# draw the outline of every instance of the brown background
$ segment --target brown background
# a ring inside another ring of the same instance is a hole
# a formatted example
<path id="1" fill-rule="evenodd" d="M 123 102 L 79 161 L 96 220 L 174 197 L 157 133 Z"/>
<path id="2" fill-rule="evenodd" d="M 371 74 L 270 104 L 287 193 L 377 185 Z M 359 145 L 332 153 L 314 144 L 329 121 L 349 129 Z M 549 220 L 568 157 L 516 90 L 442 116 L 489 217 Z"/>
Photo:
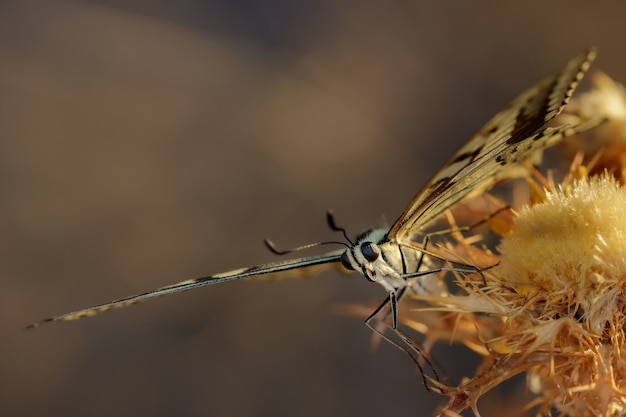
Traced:
<path id="1" fill-rule="evenodd" d="M 513 96 L 591 44 L 601 47 L 595 66 L 626 82 L 624 47 L 626 12 L 617 2 L 528 1 L 505 7 L 500 2 L 222 1 L 120 1 L 5 1 L 0 4 L 0 283 L 0 414 L 8 416 L 254 416 L 430 415 L 444 398 L 426 393 L 409 360 L 387 345 L 374 352 L 369 350 L 370 331 L 358 320 L 332 314 L 336 304 L 381 301 L 384 291 L 360 277 L 329 273 L 307 280 L 231 283 L 178 295 L 84 321 L 59 324 L 24 332 L 23 326 L 40 318 L 202 275 L 274 260 L 260 242 L 270 236 L 282 247 L 339 238 L 325 227 L 324 214 L 330 207 L 351 234 L 392 221 L 446 157 Z M 461 350 L 441 362 L 453 369 L 471 360 Z M 485 401 L 484 417 L 498 414 L 487 409 L 500 398 L 495 394 Z"/>

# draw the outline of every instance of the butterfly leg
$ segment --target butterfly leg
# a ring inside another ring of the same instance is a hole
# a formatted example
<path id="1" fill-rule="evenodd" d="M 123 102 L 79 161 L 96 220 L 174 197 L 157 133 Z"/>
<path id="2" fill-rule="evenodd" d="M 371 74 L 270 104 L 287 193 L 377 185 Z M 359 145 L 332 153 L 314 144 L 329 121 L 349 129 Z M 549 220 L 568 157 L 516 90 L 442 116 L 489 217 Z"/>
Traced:
<path id="1" fill-rule="evenodd" d="M 420 248 L 412 246 L 404 246 L 421 252 L 415 269 L 415 273 L 405 275 L 405 278 L 414 277 L 424 275 L 420 270 L 425 263 L 426 255 L 461 266 L 461 268 L 448 268 L 450 269 L 441 268 L 428 270 L 422 272 L 429 273 L 433 273 L 445 270 L 454 271 L 464 273 L 470 273 L 472 272 L 480 274 L 483 282 L 486 286 L 486 280 L 482 272 L 497 265 L 491 265 L 485 268 L 480 268 L 473 265 L 466 264 L 451 261 L 440 256 L 430 252 L 427 248 L 433 238 L 439 236 L 450 235 L 469 231 L 488 222 L 504 211 L 512 209 L 507 205 L 498 208 L 493 212 L 471 225 L 458 227 L 452 223 L 452 228 L 425 234 Z"/>
<path id="2" fill-rule="evenodd" d="M 428 354 L 419 346 L 418 342 L 411 339 L 398 329 L 394 327 L 393 331 L 402 341 L 407 347 L 403 346 L 398 342 L 385 335 L 383 331 L 380 330 L 371 322 L 374 316 L 391 300 L 388 297 L 365 322 L 368 327 L 378 336 L 407 355 L 417 367 L 422 377 L 423 384 L 428 391 L 439 391 L 433 386 L 437 386 L 440 380 L 436 368 Z M 434 379 L 424 372 L 424 363 L 428 366 L 434 375 Z"/>
<path id="3" fill-rule="evenodd" d="M 426 250 L 426 248 L 431 239 L 431 238 L 439 236 L 470 231 L 488 222 L 502 212 L 507 210 L 511 210 L 510 206 L 506 205 L 497 209 L 497 210 L 474 223 L 466 226 L 459 227 L 455 226 L 449 229 L 447 229 L 429 233 L 424 237 L 423 245 L 423 249 Z"/>
<path id="4" fill-rule="evenodd" d="M 404 288 L 400 290 L 397 296 L 395 291 L 390 291 L 388 296 L 372 313 L 365 321 L 366 325 L 371 328 L 370 323 L 389 303 L 391 307 L 389 311 L 383 316 L 383 320 L 387 318 L 390 313 L 392 314 L 392 328 L 395 329 L 397 328 L 397 316 L 398 318 L 397 308 L 398 302 L 404 292 Z"/>
<path id="5" fill-rule="evenodd" d="M 389 294 L 389 298 L 391 307 L 392 321 L 392 328 L 395 329 L 397 328 L 397 319 L 398 315 L 397 308 L 398 310 L 397 303 L 396 292 L 390 292 Z"/>
<path id="6" fill-rule="evenodd" d="M 370 315 L 364 322 L 370 327 L 370 323 L 373 319 L 376 316 L 391 302 L 391 308 L 386 312 L 382 318 L 384 320 L 392 313 L 392 328 L 397 329 L 398 305 L 403 296 L 406 292 L 407 287 L 404 287 L 395 292 L 390 293 L 389 297 L 386 297 L 383 301 Z"/>

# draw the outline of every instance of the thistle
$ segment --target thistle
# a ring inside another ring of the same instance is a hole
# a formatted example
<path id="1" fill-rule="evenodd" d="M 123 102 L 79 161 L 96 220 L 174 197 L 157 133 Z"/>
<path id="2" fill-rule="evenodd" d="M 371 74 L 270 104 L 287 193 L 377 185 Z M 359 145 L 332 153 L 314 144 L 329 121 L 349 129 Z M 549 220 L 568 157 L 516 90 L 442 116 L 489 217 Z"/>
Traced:
<path id="1" fill-rule="evenodd" d="M 419 307 L 402 315 L 405 325 L 425 336 L 421 345 L 425 354 L 437 356 L 438 342 L 460 343 L 480 354 L 483 359 L 473 375 L 467 375 L 460 385 L 448 385 L 427 376 L 429 388 L 449 397 L 449 402 L 440 412 L 439 416 L 454 416 L 469 408 L 479 417 L 478 401 L 487 391 L 516 375 L 526 373 L 529 391 L 536 397 L 519 412 L 533 408 L 537 415 L 550 415 L 555 410 L 562 416 L 622 416 L 626 407 L 626 342 L 624 328 L 626 309 L 626 189 L 623 184 L 626 160 L 626 94 L 622 86 L 602 74 L 593 76 L 596 88 L 571 103 L 562 118 L 606 118 L 608 122 L 578 138 L 584 150 L 576 155 L 570 171 L 561 172 L 556 164 L 548 166 L 549 178 L 564 177 L 558 183 L 535 172 L 535 179 L 517 187 L 527 189 L 525 200 L 510 211 L 511 215 L 496 216 L 488 220 L 492 235 L 503 234 L 495 245 L 476 243 L 475 232 L 450 234 L 438 248 L 443 257 L 482 268 L 479 274 L 455 273 L 455 283 L 447 293 L 415 295 Z M 561 158 L 572 158 L 564 146 Z"/>

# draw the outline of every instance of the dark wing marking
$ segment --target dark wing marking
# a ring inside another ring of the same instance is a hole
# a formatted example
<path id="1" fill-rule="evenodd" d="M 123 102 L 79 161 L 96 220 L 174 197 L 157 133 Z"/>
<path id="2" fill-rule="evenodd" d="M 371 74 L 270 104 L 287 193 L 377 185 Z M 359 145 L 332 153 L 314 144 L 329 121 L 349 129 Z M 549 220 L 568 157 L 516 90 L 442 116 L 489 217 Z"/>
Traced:
<path id="1" fill-rule="evenodd" d="M 598 123 L 576 126 L 562 125 L 554 128 L 546 127 L 547 123 L 558 115 L 568 101 L 596 55 L 596 49 L 594 48 L 580 54 L 569 61 L 555 74 L 544 79 L 517 97 L 491 119 L 458 151 L 452 157 L 415 197 L 387 234 L 388 240 L 400 241 L 416 235 L 429 223 L 470 194 L 485 191 L 502 171 L 514 163 L 526 157 L 533 151 L 553 145 L 563 137 L 594 126 Z"/>
<path id="2" fill-rule="evenodd" d="M 305 275 L 313 269 L 318 269 L 322 266 L 335 263 L 339 266 L 338 262 L 343 251 L 336 251 L 324 255 L 295 259 L 252 267 L 248 267 L 210 276 L 184 281 L 152 291 L 123 298 L 99 305 L 59 315 L 48 318 L 27 326 L 27 328 L 35 328 L 50 322 L 74 320 L 81 318 L 93 316 L 110 310 L 125 307 L 149 299 L 196 288 L 228 281 L 262 276 L 266 278 L 277 278 L 287 275 L 286 271 L 298 275 Z"/>

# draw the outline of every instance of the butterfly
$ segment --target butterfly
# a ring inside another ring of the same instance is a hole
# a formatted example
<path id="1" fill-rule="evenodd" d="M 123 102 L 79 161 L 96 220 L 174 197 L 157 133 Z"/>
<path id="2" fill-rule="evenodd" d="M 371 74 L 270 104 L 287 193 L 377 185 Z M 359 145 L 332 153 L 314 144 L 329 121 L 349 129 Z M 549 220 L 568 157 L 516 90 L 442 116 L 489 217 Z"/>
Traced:
<path id="1" fill-rule="evenodd" d="M 424 249 L 416 240 L 434 220 L 468 196 L 485 192 L 507 171 L 534 151 L 541 150 L 554 144 L 564 137 L 591 128 L 583 123 L 546 126 L 560 113 L 597 54 L 594 47 L 569 60 L 560 70 L 519 95 L 489 121 L 449 159 L 430 181 L 420 190 L 390 229 L 372 229 L 362 234 L 353 242 L 348 239 L 347 248 L 316 256 L 304 257 L 238 269 L 204 277 L 188 280 L 147 292 L 48 318 L 27 326 L 33 328 L 50 322 L 79 319 L 137 303 L 148 299 L 228 281 L 287 273 L 293 274 L 332 265 L 343 265 L 347 270 L 358 271 L 368 280 L 382 285 L 389 295 L 383 304 L 369 317 L 368 321 L 386 305 L 390 305 L 393 329 L 397 326 L 399 297 L 415 278 L 433 271 L 424 270 Z M 346 232 L 336 226 L 329 215 L 329 223 L 332 229 Z"/>

